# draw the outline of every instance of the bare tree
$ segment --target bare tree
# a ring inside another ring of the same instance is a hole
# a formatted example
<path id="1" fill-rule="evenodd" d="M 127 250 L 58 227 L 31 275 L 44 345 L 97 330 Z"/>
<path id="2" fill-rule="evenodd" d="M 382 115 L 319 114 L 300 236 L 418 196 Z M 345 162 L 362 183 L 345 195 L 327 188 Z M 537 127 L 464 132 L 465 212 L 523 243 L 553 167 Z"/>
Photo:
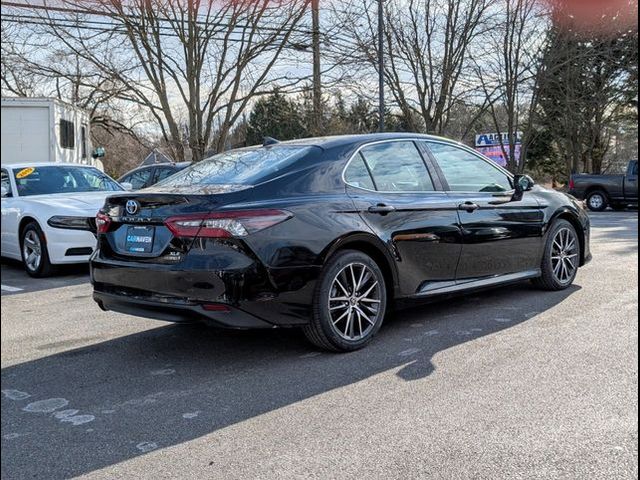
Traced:
<path id="1" fill-rule="evenodd" d="M 253 98 L 270 90 L 273 83 L 291 84 L 301 80 L 286 70 L 274 68 L 284 52 L 304 32 L 296 28 L 306 13 L 308 0 L 273 1 L 267 0 L 230 0 L 222 2 L 191 0 L 180 2 L 169 0 L 135 0 L 127 3 L 116 0 L 64 0 L 50 5 L 31 5 L 36 13 L 32 22 L 56 45 L 100 73 L 108 82 L 90 82 L 97 94 L 112 95 L 131 104 L 141 106 L 150 113 L 177 159 L 185 159 L 184 144 L 188 146 L 193 160 L 200 160 L 211 145 L 217 151 L 224 150 L 229 132 Z"/>
<path id="2" fill-rule="evenodd" d="M 450 111 L 456 103 L 467 99 L 476 88 L 468 79 L 469 55 L 474 41 L 483 31 L 492 0 L 387 0 L 385 4 L 385 83 L 402 115 L 404 120 L 412 130 L 432 132 L 440 134 L 445 132 Z M 346 22 L 347 32 L 360 53 L 358 60 L 365 60 L 374 68 L 377 64 L 377 19 L 373 13 L 375 0 L 367 0 L 342 12 L 351 20 Z"/>
<path id="3" fill-rule="evenodd" d="M 18 25 L 3 22 L 1 28 L 1 36 L 0 75 L 2 90 L 17 96 L 31 96 L 36 90 L 36 79 L 30 73 L 26 67 L 24 59 L 28 57 L 32 53 L 33 49 L 24 39 L 20 38 Z"/>
<path id="4" fill-rule="evenodd" d="M 537 100 L 537 91 L 536 84 L 541 61 L 541 51 L 544 45 L 547 24 L 546 13 L 539 6 L 538 0 L 503 0 L 501 7 L 492 18 L 494 25 L 483 37 L 484 42 L 490 47 L 486 49 L 488 54 L 474 60 L 478 81 L 488 101 L 489 111 L 496 131 L 499 135 L 501 149 L 509 170 L 513 172 L 522 172 L 525 164 L 527 147 L 532 131 L 533 114 Z M 520 159 L 516 155 L 517 134 L 524 128 L 525 132 Z"/>

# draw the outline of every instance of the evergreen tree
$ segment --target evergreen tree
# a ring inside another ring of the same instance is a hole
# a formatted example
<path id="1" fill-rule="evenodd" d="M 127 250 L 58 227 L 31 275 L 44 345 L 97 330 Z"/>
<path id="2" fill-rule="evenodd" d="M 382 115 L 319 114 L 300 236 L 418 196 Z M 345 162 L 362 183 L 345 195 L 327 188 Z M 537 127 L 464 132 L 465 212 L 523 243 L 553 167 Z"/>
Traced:
<path id="1" fill-rule="evenodd" d="M 247 145 L 262 144 L 264 137 L 268 136 L 284 141 L 308 136 L 308 132 L 304 122 L 300 107 L 296 102 L 289 100 L 279 90 L 275 90 L 272 94 L 257 101 L 250 115 L 247 127 Z"/>

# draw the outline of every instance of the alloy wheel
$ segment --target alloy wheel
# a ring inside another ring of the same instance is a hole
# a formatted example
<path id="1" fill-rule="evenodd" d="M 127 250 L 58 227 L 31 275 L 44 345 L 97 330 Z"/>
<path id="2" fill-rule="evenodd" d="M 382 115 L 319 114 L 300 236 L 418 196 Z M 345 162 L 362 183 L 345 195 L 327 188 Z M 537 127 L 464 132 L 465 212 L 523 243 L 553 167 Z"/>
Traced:
<path id="1" fill-rule="evenodd" d="M 578 267 L 578 257 L 579 247 L 577 239 L 573 231 L 567 228 L 561 228 L 556 234 L 552 246 L 552 253 L 551 258 L 554 278 L 560 283 L 565 285 L 573 280 L 576 271 Z"/>
<path id="2" fill-rule="evenodd" d="M 28 230 L 24 236 L 23 245 L 23 255 L 24 261 L 28 269 L 32 271 L 36 271 L 40 265 L 42 257 L 42 245 L 36 231 L 32 230 Z"/>
<path id="3" fill-rule="evenodd" d="M 362 339 L 370 333 L 380 319 L 381 287 L 372 270 L 367 266 L 361 263 L 349 263 L 335 277 L 331 285 L 328 303 L 328 308 L 332 327 L 339 336 L 347 340 L 353 341 Z"/>

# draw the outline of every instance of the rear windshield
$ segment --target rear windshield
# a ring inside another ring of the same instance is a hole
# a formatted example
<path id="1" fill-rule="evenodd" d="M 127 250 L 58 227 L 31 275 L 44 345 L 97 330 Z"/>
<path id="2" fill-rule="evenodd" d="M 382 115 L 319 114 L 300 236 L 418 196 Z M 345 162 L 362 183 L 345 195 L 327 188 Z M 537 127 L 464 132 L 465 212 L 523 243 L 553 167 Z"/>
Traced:
<path id="1" fill-rule="evenodd" d="M 26 196 L 52 194 L 105 191 L 121 191 L 122 187 L 110 177 L 93 167 L 69 166 L 45 166 L 21 168 L 13 170 L 17 189 L 19 196 Z"/>
<path id="2" fill-rule="evenodd" d="M 277 175 L 281 171 L 303 157 L 310 151 L 312 147 L 286 146 L 275 146 L 236 150 L 219 154 L 194 164 L 157 184 L 159 186 L 167 186 L 176 187 L 190 185 L 255 185 Z"/>

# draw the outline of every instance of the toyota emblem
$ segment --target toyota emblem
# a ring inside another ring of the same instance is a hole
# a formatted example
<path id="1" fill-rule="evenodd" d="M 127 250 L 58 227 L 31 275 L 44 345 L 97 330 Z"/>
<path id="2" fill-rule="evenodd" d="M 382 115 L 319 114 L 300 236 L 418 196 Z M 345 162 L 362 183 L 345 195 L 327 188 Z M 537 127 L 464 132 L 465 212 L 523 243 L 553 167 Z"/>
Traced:
<path id="1" fill-rule="evenodd" d="M 128 200 L 126 203 L 125 208 L 126 212 L 130 215 L 133 215 L 137 213 L 139 209 L 140 205 L 137 201 L 133 200 Z"/>

